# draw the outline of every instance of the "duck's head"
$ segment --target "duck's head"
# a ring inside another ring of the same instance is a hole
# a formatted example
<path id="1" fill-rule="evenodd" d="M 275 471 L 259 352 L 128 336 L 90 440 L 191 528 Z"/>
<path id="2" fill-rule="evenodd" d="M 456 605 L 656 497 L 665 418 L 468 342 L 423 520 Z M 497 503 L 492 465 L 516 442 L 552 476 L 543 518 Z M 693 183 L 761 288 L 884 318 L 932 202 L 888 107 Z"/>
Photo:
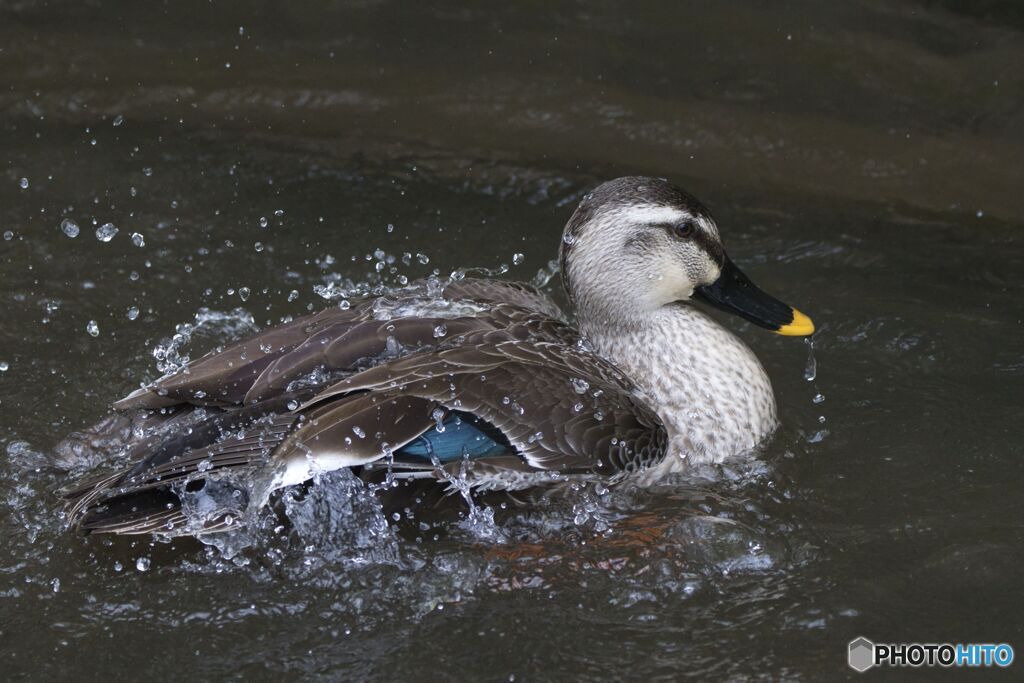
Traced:
<path id="1" fill-rule="evenodd" d="M 598 316 L 605 323 L 632 319 L 661 307 L 695 298 L 741 317 L 757 325 L 787 336 L 809 336 L 815 329 L 808 316 L 761 291 L 731 261 L 723 248 L 717 225 L 709 212 L 696 198 L 664 180 L 633 175 L 606 182 L 584 197 L 566 226 L 560 251 L 561 281 L 582 315 Z"/>

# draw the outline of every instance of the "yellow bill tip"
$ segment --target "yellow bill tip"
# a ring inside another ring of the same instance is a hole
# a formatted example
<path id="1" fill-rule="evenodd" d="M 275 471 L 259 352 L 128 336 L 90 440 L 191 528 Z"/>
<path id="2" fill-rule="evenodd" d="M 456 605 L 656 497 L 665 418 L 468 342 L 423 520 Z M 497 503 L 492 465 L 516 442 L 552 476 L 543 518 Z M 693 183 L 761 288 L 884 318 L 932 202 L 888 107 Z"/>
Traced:
<path id="1" fill-rule="evenodd" d="M 814 332 L 815 328 L 812 320 L 807 316 L 798 310 L 792 309 L 793 319 L 790 323 L 779 328 L 776 333 L 785 336 L 809 336 Z"/>

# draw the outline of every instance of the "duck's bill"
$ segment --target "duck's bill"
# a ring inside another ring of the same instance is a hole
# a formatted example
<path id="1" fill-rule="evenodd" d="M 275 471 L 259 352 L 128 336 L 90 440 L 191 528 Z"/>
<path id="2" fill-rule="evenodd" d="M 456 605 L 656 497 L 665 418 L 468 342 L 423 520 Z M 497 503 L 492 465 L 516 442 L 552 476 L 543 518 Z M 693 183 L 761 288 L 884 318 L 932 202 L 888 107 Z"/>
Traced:
<path id="1" fill-rule="evenodd" d="M 786 336 L 806 336 L 814 333 L 814 325 L 810 318 L 797 310 L 761 291 L 727 256 L 719 277 L 713 284 L 697 287 L 694 291 L 695 296 L 717 308 L 737 315 L 759 326 Z"/>

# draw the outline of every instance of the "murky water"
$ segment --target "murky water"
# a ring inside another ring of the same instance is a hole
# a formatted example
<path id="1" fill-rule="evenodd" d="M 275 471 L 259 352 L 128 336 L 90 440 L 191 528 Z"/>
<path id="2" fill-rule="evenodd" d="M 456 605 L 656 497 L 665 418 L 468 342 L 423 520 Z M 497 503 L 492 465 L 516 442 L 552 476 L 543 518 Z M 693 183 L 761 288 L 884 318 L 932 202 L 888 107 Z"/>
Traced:
<path id="1" fill-rule="evenodd" d="M 149 9 L 135 3 L 0 3 L 0 301 L 0 539 L 0 665 L 6 677 L 101 677 L 122 674 L 352 679 L 671 679 L 683 676 L 817 680 L 847 675 L 845 645 L 858 634 L 880 641 L 1021 641 L 1024 402 L 1024 194 L 1024 16 L 1014 3 L 863 3 L 652 4 L 625 14 L 613 4 L 513 3 L 485 10 L 444 3 L 341 2 L 233 8 L 198 2 Z M 761 357 L 774 381 L 784 426 L 757 459 L 715 467 L 647 491 L 584 489 L 530 511 L 483 507 L 452 521 L 395 524 L 363 488 L 340 473 L 285 503 L 296 532 L 285 539 L 267 533 L 246 548 L 80 538 L 62 531 L 54 489 L 66 480 L 49 450 L 64 435 L 101 417 L 111 401 L 159 374 L 156 357 L 180 325 L 198 325 L 165 363 L 327 303 L 319 293 L 470 267 L 509 268 L 508 278 L 532 279 L 555 254 L 561 228 L 579 195 L 598 181 L 628 172 L 667 175 L 701 197 L 717 216 L 732 255 L 762 286 L 814 316 L 813 369 L 808 346 L 730 321 Z"/>

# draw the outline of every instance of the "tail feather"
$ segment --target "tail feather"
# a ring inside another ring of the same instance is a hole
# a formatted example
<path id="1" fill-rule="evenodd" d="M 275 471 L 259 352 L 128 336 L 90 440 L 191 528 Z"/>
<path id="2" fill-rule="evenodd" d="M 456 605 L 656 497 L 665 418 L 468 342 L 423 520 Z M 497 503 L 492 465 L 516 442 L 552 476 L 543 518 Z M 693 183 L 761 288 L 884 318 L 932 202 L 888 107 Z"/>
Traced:
<path id="1" fill-rule="evenodd" d="M 175 485 L 183 485 L 194 479 L 204 479 L 210 473 L 227 469 L 254 468 L 266 463 L 272 453 L 284 440 L 300 419 L 296 414 L 288 414 L 266 418 L 264 422 L 251 425 L 248 433 L 187 450 L 176 457 L 168 457 L 167 444 L 158 442 L 148 456 L 124 470 L 85 479 L 59 492 L 66 502 L 66 518 L 72 524 L 87 532 L 128 533 L 147 533 L 164 530 L 168 525 L 181 527 L 183 521 L 180 497 L 171 489 Z M 208 430 L 203 436 L 209 438 L 215 435 Z"/>

